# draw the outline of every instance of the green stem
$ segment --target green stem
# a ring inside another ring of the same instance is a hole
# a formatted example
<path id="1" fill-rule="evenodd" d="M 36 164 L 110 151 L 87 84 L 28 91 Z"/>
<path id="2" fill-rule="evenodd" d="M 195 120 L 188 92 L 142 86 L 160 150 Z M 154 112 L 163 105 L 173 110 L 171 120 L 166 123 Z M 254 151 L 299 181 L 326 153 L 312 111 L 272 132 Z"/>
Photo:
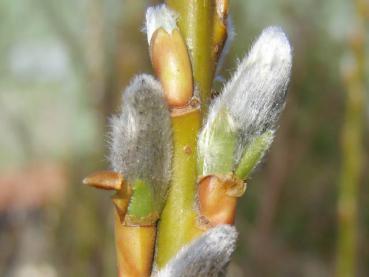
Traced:
<path id="1" fill-rule="evenodd" d="M 170 185 L 170 189 L 167 200 L 160 219 L 158 233 L 156 263 L 159 268 L 165 265 L 178 251 L 182 247 L 194 238 L 200 232 L 196 227 L 196 214 L 194 210 L 194 206 L 196 183 L 197 174 L 196 167 L 196 159 L 197 135 L 201 122 L 201 118 L 199 110 L 194 110 L 192 112 L 172 118 L 174 147 L 173 164 L 172 181 Z"/>
<path id="2" fill-rule="evenodd" d="M 192 66 L 194 82 L 199 92 L 201 103 L 201 111 L 197 109 L 178 115 L 172 117 L 173 142 L 174 148 L 172 169 L 172 180 L 166 204 L 161 215 L 158 230 L 156 257 L 155 263 L 160 268 L 164 266 L 180 249 L 199 234 L 201 233 L 196 224 L 196 213 L 194 209 L 197 177 L 197 137 L 201 126 L 202 114 L 206 111 L 210 97 L 215 65 L 212 54 L 213 19 L 215 10 L 214 8 L 215 4 L 215 0 L 168 0 L 167 3 L 169 7 L 176 11 L 179 15 L 178 25 L 185 39 L 190 55 Z"/>

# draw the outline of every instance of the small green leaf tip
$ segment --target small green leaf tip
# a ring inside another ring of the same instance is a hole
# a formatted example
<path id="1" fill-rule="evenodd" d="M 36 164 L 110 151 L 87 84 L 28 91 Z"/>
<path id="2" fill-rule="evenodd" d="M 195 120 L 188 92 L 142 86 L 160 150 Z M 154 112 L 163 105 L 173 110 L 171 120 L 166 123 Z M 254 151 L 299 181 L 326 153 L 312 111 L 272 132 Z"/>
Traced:
<path id="1" fill-rule="evenodd" d="M 137 192 L 143 192 L 142 184 L 150 186 L 150 190 L 146 187 L 145 194 L 149 200 L 149 191 L 152 190 L 152 203 L 153 212 L 160 212 L 164 203 L 170 179 L 171 171 L 172 147 L 170 114 L 164 98 L 161 86 L 159 82 L 149 75 L 140 75 L 134 78 L 123 94 L 122 101 L 122 110 L 120 114 L 115 116 L 111 119 L 110 148 L 109 160 L 114 171 L 121 173 L 132 187 L 133 191 L 129 209 L 132 211 L 132 205 L 148 205 L 148 203 L 143 203 Z M 140 189 L 136 188 L 138 180 L 141 182 Z M 132 201 L 137 201 L 137 203 L 132 203 Z"/>
<path id="2" fill-rule="evenodd" d="M 128 215 L 138 221 L 143 218 L 145 218 L 153 214 L 156 210 L 154 204 L 154 197 L 152 187 L 143 181 L 138 179 L 132 184 L 133 192 L 127 212 Z"/>
<path id="3" fill-rule="evenodd" d="M 229 168 L 228 158 L 231 154 L 233 160 L 231 171 L 236 171 L 240 178 L 246 178 L 264 154 L 271 144 L 276 127 L 276 123 L 285 105 L 287 87 L 289 82 L 292 63 L 292 50 L 288 40 L 282 29 L 278 27 L 267 27 L 256 41 L 247 56 L 242 60 L 233 76 L 226 84 L 220 96 L 215 100 L 210 108 L 208 117 L 199 137 L 199 152 L 201 153 L 198 168 L 206 173 L 224 173 L 219 171 L 209 172 L 209 170 L 220 170 L 213 165 L 223 162 L 224 169 Z M 226 136 L 233 142 L 235 139 L 234 147 L 230 147 L 230 142 L 224 143 Z M 224 124 L 217 124 L 220 120 Z"/>
<path id="4" fill-rule="evenodd" d="M 270 146 L 273 140 L 274 136 L 274 132 L 269 130 L 263 134 L 254 138 L 247 146 L 244 153 L 242 158 L 235 172 L 235 174 L 238 178 L 242 180 L 246 179 L 262 158 L 267 150 Z"/>

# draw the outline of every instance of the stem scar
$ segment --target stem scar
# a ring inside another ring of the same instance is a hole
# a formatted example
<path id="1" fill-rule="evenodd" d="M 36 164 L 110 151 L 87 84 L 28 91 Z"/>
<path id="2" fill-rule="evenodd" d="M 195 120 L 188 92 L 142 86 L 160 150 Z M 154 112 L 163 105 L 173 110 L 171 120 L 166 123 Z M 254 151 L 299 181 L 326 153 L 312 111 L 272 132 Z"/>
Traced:
<path id="1" fill-rule="evenodd" d="M 193 151 L 192 149 L 189 145 L 185 145 L 187 146 L 184 146 L 183 150 L 185 154 L 190 155 L 194 152 Z"/>

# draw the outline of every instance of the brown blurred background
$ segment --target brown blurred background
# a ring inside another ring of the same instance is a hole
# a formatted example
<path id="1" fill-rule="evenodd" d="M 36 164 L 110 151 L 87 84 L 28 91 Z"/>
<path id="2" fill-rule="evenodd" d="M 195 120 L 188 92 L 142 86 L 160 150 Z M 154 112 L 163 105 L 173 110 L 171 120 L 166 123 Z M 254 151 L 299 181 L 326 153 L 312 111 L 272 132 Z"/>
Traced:
<path id="1" fill-rule="evenodd" d="M 130 0 L 1 0 L 0 8 L 0 276 L 116 276 L 112 211 L 109 194 L 86 188 L 80 183 L 83 176 L 95 170 L 107 168 L 106 153 L 107 118 L 119 108 L 121 90 L 136 73 L 151 71 L 145 35 L 142 30 L 145 8 L 156 1 Z M 294 61 L 288 101 L 275 142 L 265 161 L 254 174 L 239 207 L 237 223 L 241 238 L 230 271 L 230 276 L 333 276 L 335 271 L 338 235 L 337 204 L 341 187 L 353 187 L 352 194 L 359 215 L 353 221 L 357 227 L 357 276 L 369 276 L 369 177 L 368 173 L 369 79 L 369 1 L 362 0 L 358 9 L 354 1 L 342 0 L 231 0 L 231 13 L 237 35 L 221 75 L 227 79 L 242 56 L 247 52 L 253 39 L 268 25 L 281 25 L 288 34 L 294 49 Z"/>

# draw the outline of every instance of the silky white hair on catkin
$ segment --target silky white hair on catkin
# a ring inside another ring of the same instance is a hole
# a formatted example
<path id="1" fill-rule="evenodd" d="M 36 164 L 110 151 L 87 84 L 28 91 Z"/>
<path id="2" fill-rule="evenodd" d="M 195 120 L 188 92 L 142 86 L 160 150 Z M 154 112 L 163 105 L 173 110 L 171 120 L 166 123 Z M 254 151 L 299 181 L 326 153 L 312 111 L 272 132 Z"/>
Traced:
<path id="1" fill-rule="evenodd" d="M 149 45 L 151 41 L 152 36 L 157 29 L 162 28 L 167 32 L 171 34 L 172 31 L 177 27 L 176 23 L 178 16 L 174 11 L 168 8 L 165 4 L 161 4 L 153 7 L 149 7 L 146 12 L 146 20 L 144 29 L 147 33 L 147 37 Z"/>
<path id="2" fill-rule="evenodd" d="M 236 242 L 238 234 L 234 226 L 227 225 L 220 225 L 209 230 L 188 245 L 182 248 L 172 260 L 161 270 L 152 275 L 156 277 L 173 277 L 177 276 L 186 277 L 215 277 L 223 275 L 234 251 L 236 246 Z"/>
<path id="3" fill-rule="evenodd" d="M 110 139 L 110 154 L 109 159 L 113 170 L 121 173 L 129 182 L 133 182 L 137 179 L 141 179 L 146 181 L 153 186 L 153 190 L 157 201 L 162 204 L 169 184 L 171 172 L 172 146 L 170 114 L 163 95 L 162 88 L 159 82 L 149 75 L 142 74 L 134 78 L 123 94 L 122 99 L 122 109 L 120 114 L 113 117 L 110 123 L 111 128 Z"/>
<path id="4" fill-rule="evenodd" d="M 221 94 L 213 103 L 210 108 L 208 118 L 201 134 L 207 134 L 206 130 L 210 128 L 220 111 L 224 110 L 228 111 L 232 118 L 231 123 L 234 132 L 238 134 L 238 141 L 234 156 L 234 162 L 235 166 L 238 164 L 248 144 L 256 137 L 261 135 L 269 130 L 273 131 L 280 114 L 285 105 L 287 87 L 289 82 L 292 63 L 292 50 L 288 40 L 283 30 L 279 27 L 272 26 L 265 29 L 253 45 L 248 55 L 240 62 L 234 75 L 225 85 Z M 199 148 L 204 150 L 204 155 L 206 155 L 206 145 L 199 144 Z"/>

